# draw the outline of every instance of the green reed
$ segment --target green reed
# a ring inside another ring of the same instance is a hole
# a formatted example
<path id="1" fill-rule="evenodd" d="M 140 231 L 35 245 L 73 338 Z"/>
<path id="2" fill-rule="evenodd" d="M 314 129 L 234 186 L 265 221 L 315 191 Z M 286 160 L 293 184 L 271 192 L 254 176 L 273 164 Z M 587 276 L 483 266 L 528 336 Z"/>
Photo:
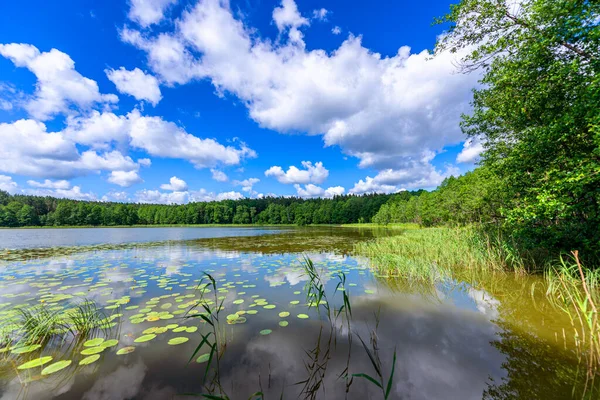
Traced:
<path id="1" fill-rule="evenodd" d="M 374 269 L 381 275 L 394 276 L 400 276 L 414 280 L 424 280 L 433 282 L 452 277 L 453 271 L 462 269 L 483 270 L 498 272 L 513 271 L 520 274 L 524 273 L 527 263 L 513 245 L 504 241 L 499 235 L 485 234 L 473 227 L 451 228 L 443 227 L 404 231 L 401 235 L 379 238 L 373 241 L 360 243 L 355 246 L 355 253 L 369 258 Z"/>
<path id="2" fill-rule="evenodd" d="M 577 251 L 573 251 L 569 257 L 561 257 L 559 264 L 548 269 L 545 275 L 547 287 L 546 294 L 551 302 L 569 316 L 570 321 L 574 331 L 575 342 L 579 356 L 586 360 L 588 376 L 593 379 L 600 367 L 600 321 L 598 317 L 598 308 L 600 304 L 600 270 L 591 270 L 584 267 L 581 262 Z"/>

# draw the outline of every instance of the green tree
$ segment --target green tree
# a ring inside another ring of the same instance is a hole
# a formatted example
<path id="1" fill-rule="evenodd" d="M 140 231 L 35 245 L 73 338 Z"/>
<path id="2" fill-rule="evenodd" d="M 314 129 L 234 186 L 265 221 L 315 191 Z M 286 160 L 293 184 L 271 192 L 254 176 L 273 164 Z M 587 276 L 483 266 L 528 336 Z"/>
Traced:
<path id="1" fill-rule="evenodd" d="M 39 220 L 37 215 L 36 215 L 35 211 L 31 206 L 27 205 L 23 205 L 20 209 L 16 214 L 17 221 L 20 226 L 33 226 L 39 224 Z"/>
<path id="2" fill-rule="evenodd" d="M 461 60 L 464 71 L 482 70 L 481 87 L 474 91 L 472 114 L 464 117 L 462 127 L 465 133 L 484 144 L 483 165 L 489 166 L 499 178 L 509 204 L 501 211 L 505 219 L 504 225 L 527 245 L 565 250 L 578 249 L 597 254 L 600 248 L 600 106 L 600 2 L 587 0 L 532 0 L 515 3 L 502 0 L 461 0 L 440 22 L 450 24 L 449 32 L 439 43 L 436 51 L 455 51 L 466 49 L 469 53 Z"/>

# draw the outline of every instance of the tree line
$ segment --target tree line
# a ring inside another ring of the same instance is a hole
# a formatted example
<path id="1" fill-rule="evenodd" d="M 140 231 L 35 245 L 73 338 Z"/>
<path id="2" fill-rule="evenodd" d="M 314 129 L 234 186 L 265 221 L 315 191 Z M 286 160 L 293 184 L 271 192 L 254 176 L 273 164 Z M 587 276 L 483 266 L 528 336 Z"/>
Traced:
<path id="1" fill-rule="evenodd" d="M 26 195 L 11 195 L 0 190 L 0 226 L 7 227 L 38 226 L 101 226 L 179 224 L 294 224 L 298 225 L 319 224 L 340 224 L 369 222 L 390 196 L 386 194 L 349 195 L 337 196 L 332 199 L 305 199 L 294 197 L 269 197 L 258 199 L 247 199 L 191 203 L 183 205 L 170 205 L 81 201 Z"/>

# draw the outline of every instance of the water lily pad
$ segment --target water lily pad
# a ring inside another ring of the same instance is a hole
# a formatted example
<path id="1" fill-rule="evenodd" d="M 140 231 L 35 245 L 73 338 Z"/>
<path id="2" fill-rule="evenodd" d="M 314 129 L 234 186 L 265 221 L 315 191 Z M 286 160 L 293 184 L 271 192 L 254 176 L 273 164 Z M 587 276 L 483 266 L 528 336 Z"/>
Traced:
<path id="1" fill-rule="evenodd" d="M 256 310 L 249 310 L 245 312 L 250 315 L 254 315 L 258 313 L 258 311 Z"/>
<path id="2" fill-rule="evenodd" d="M 301 302 L 297 300 L 292 300 L 294 301 L 290 301 L 290 304 L 295 305 L 299 304 Z"/>
<path id="3" fill-rule="evenodd" d="M 375 291 L 370 289 L 366 289 L 364 292 L 367 294 L 374 294 L 375 292 Z"/>
<path id="4" fill-rule="evenodd" d="M 96 361 L 100 358 L 100 356 L 99 354 L 95 354 L 82 359 L 79 363 L 79 365 L 88 365 Z"/>
<path id="5" fill-rule="evenodd" d="M 285 311 L 284 312 L 280 312 L 279 315 L 279 317 L 284 318 L 288 317 L 290 314 L 289 312 Z"/>
<path id="6" fill-rule="evenodd" d="M 184 326 L 180 326 L 178 327 L 173 329 L 173 332 L 178 333 L 186 331 L 188 327 Z"/>
<path id="7" fill-rule="evenodd" d="M 106 348 L 115 346 L 120 342 L 116 339 L 111 339 L 102 343 L 101 346 Z"/>
<path id="8" fill-rule="evenodd" d="M 106 347 L 102 346 L 99 346 L 95 347 L 87 348 L 82 351 L 81 352 L 82 355 L 91 355 L 100 353 L 106 349 Z"/>
<path id="9" fill-rule="evenodd" d="M 264 329 L 259 332 L 261 335 L 268 335 L 272 333 L 272 330 L 268 329 Z"/>
<path id="10" fill-rule="evenodd" d="M 53 357 L 51 356 L 44 356 L 46 357 L 41 357 L 27 362 L 17 367 L 17 369 L 22 370 L 30 369 L 44 365 L 52 361 Z"/>
<path id="11" fill-rule="evenodd" d="M 233 303 L 234 304 L 240 304 L 244 303 L 244 299 L 236 299 L 238 300 L 234 300 Z"/>
<path id="12" fill-rule="evenodd" d="M 200 355 L 196 360 L 197 363 L 203 363 L 208 361 L 210 357 L 210 355 L 209 353 L 205 353 L 205 354 Z"/>
<path id="13" fill-rule="evenodd" d="M 186 337 L 177 337 L 169 340 L 168 343 L 170 345 L 177 345 L 182 344 L 188 341 L 190 339 Z"/>
<path id="14" fill-rule="evenodd" d="M 284 327 L 288 326 L 289 322 L 288 324 L 288 321 L 284 320 L 280 321 L 279 322 L 279 326 Z"/>
<path id="15" fill-rule="evenodd" d="M 156 334 L 146 334 L 135 339 L 134 342 L 137 343 L 141 343 L 149 341 L 155 338 L 156 338 Z"/>
<path id="16" fill-rule="evenodd" d="M 270 304 L 268 305 L 266 305 L 262 308 L 267 309 L 272 309 L 276 308 L 276 305 Z"/>
<path id="17" fill-rule="evenodd" d="M 103 338 L 96 338 L 87 341 L 83 343 L 83 346 L 88 347 L 94 347 L 98 346 L 103 343 L 105 339 Z"/>
<path id="18" fill-rule="evenodd" d="M 42 346 L 39 344 L 35 344 L 33 345 L 25 346 L 12 349 L 11 352 L 11 353 L 16 354 L 23 354 L 31 352 L 36 350 L 40 348 Z"/>
<path id="19" fill-rule="evenodd" d="M 307 319 L 310 317 L 306 314 L 299 314 L 296 316 L 300 319 Z"/>
<path id="20" fill-rule="evenodd" d="M 115 353 L 118 355 L 123 355 L 131 353 L 136 350 L 134 346 L 129 346 L 120 349 Z"/>
<path id="21" fill-rule="evenodd" d="M 49 375 L 53 373 L 57 372 L 65 368 L 66 368 L 72 364 L 72 360 L 63 360 L 55 363 L 51 364 L 42 370 L 41 375 Z"/>
<path id="22" fill-rule="evenodd" d="M 194 326 L 195 327 L 188 327 L 186 330 L 187 333 L 192 333 L 196 332 L 198 328 Z"/>

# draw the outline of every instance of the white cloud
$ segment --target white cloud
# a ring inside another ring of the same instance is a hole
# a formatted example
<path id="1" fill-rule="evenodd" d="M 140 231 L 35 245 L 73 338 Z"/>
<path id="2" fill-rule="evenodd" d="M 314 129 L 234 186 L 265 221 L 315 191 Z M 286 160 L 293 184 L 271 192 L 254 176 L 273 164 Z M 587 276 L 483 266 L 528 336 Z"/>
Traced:
<path id="1" fill-rule="evenodd" d="M 237 165 L 245 158 L 256 157 L 256 153 L 243 143 L 239 143 L 239 147 L 225 146 L 212 139 L 202 139 L 187 132 L 175 124 L 155 116 L 144 116 L 136 109 L 126 115 L 118 116 L 110 112 L 93 112 L 87 117 L 74 117 L 67 120 L 68 125 L 64 132 L 66 136 L 79 143 L 100 149 L 109 148 L 114 143 L 119 143 L 146 151 L 150 155 L 168 158 L 178 158 L 188 160 L 198 168 L 213 167 L 220 164 L 227 165 Z"/>
<path id="2" fill-rule="evenodd" d="M 48 52 L 40 52 L 34 45 L 14 43 L 10 44 L 0 44 L 0 55 L 11 60 L 18 67 L 25 67 L 37 76 L 36 90 L 32 98 L 25 103 L 25 108 L 31 116 L 39 120 L 47 120 L 60 113 L 68 113 L 71 107 L 87 109 L 96 104 L 107 104 L 116 103 L 119 99 L 113 94 L 100 94 L 97 82 L 83 76 L 75 70 L 75 63 L 68 55 L 56 49 L 52 49 Z"/>
<path id="3" fill-rule="evenodd" d="M 240 193 L 234 191 L 218 193 L 210 192 L 204 189 L 201 189 L 197 191 L 185 191 L 161 192 L 157 190 L 144 190 L 136 192 L 135 197 L 137 202 L 143 203 L 166 204 L 184 204 L 190 202 L 203 202 L 227 200 L 237 200 L 245 197 Z"/>
<path id="4" fill-rule="evenodd" d="M 111 69 L 104 70 L 108 78 L 108 79 L 114 83 L 120 93 L 128 94 L 134 97 L 138 100 L 145 100 L 149 102 L 155 107 L 162 98 L 162 97 L 158 81 L 153 75 L 146 74 L 138 68 L 129 71 L 122 67 L 117 70 Z"/>
<path id="5" fill-rule="evenodd" d="M 117 185 L 123 187 L 129 187 L 137 183 L 144 182 L 141 178 L 138 173 L 138 171 L 133 170 L 131 171 L 112 171 L 109 176 L 108 179 L 109 182 Z"/>
<path id="6" fill-rule="evenodd" d="M 326 146 L 339 146 L 345 154 L 359 158 L 361 167 L 370 167 L 377 170 L 400 169 L 415 155 L 427 151 L 440 152 L 444 147 L 461 143 L 465 139 L 459 128 L 460 115 L 470 110 L 471 89 L 476 86 L 479 74 L 458 74 L 454 63 L 469 50 L 462 50 L 458 53 L 442 52 L 433 57 L 426 51 L 414 54 L 408 46 L 401 46 L 395 55 L 386 57 L 362 45 L 361 37 L 350 36 L 332 53 L 319 49 L 307 50 L 301 42 L 301 33 L 292 36 L 292 31 L 309 24 L 307 19 L 302 17 L 293 1 L 285 1 L 275 9 L 273 17 L 280 31 L 290 30 L 288 41 L 273 41 L 261 38 L 253 27 L 246 26 L 242 20 L 235 18 L 225 3 L 217 0 L 201 0 L 193 8 L 186 10 L 174 24 L 175 30 L 154 36 L 130 30 L 123 30 L 122 38 L 147 52 L 149 67 L 167 82 L 180 84 L 196 79 L 209 78 L 219 95 L 232 94 L 248 107 L 250 115 L 260 126 L 282 132 L 300 132 L 322 136 Z"/>
<path id="7" fill-rule="evenodd" d="M 329 12 L 327 9 L 323 8 L 319 9 L 317 9 L 313 10 L 313 19 L 316 19 L 321 21 L 325 21 L 327 20 L 327 16 Z"/>
<path id="8" fill-rule="evenodd" d="M 37 188 L 58 189 L 69 189 L 71 186 L 70 182 L 66 180 L 59 180 L 53 181 L 46 178 L 43 182 L 39 182 L 34 180 L 28 180 L 27 183 L 29 186 Z"/>
<path id="9" fill-rule="evenodd" d="M 331 198 L 337 195 L 341 195 L 345 192 L 344 188 L 340 186 L 332 187 L 325 189 L 322 188 L 313 184 L 306 184 L 303 189 L 300 184 L 295 184 L 294 186 L 296 190 L 299 197 L 308 198 L 313 198 L 320 197 Z"/>
<path id="10" fill-rule="evenodd" d="M 280 183 L 289 184 L 323 183 L 329 175 L 329 171 L 324 167 L 322 162 L 317 162 L 313 165 L 310 161 L 301 161 L 302 165 L 305 169 L 301 170 L 294 166 L 290 166 L 286 172 L 279 166 L 273 166 L 266 171 L 265 172 L 265 176 L 271 176 L 276 178 Z"/>
<path id="11" fill-rule="evenodd" d="M 242 191 L 247 192 L 252 194 L 256 194 L 253 191 L 253 187 L 256 183 L 260 182 L 260 179 L 256 178 L 250 178 L 241 181 L 237 180 L 232 182 L 235 186 L 242 186 Z"/>
<path id="12" fill-rule="evenodd" d="M 128 18 L 136 22 L 143 27 L 147 27 L 153 24 L 159 23 L 164 17 L 165 12 L 168 7 L 177 3 L 177 0 L 130 0 L 130 10 L 128 14 Z"/>
<path id="13" fill-rule="evenodd" d="M 0 175 L 0 190 L 2 190 L 11 193 L 11 194 L 17 192 L 18 187 L 17 183 L 12 180 L 12 177 L 5 175 Z"/>
<path id="14" fill-rule="evenodd" d="M 138 159 L 137 161 L 140 166 L 146 167 L 150 167 L 151 165 L 151 160 L 147 158 L 140 158 L 142 159 Z"/>
<path id="15" fill-rule="evenodd" d="M 130 200 L 128 193 L 123 191 L 111 191 L 107 193 L 102 197 L 102 201 L 106 201 L 106 202 L 110 201 L 125 202 L 129 202 Z"/>
<path id="16" fill-rule="evenodd" d="M 163 184 L 159 187 L 163 190 L 167 190 L 177 192 L 181 192 L 186 191 L 188 187 L 187 183 L 183 180 L 176 177 L 176 176 L 172 176 L 168 184 Z"/>
<path id="17" fill-rule="evenodd" d="M 457 156 L 456 161 L 459 163 L 473 163 L 478 161 L 480 155 L 484 150 L 483 145 L 479 139 L 470 138 L 463 144 L 463 148 Z"/>
<path id="18" fill-rule="evenodd" d="M 433 188 L 438 186 L 446 178 L 453 175 L 455 176 L 459 175 L 459 169 L 448 164 L 445 171 L 440 171 L 430 164 L 432 154 L 425 153 L 421 159 L 406 162 L 402 168 L 394 169 L 386 169 L 379 172 L 374 178 L 366 177 L 365 180 L 359 180 L 349 192 L 353 194 L 376 193 L 393 193 L 401 190 L 421 188 Z"/>
<path id="19" fill-rule="evenodd" d="M 97 196 L 93 193 L 89 192 L 82 192 L 80 186 L 74 186 L 69 189 L 24 189 L 23 192 L 24 194 L 40 196 L 47 196 L 59 198 L 65 198 L 78 200 L 95 201 L 97 200 Z"/>
<path id="20" fill-rule="evenodd" d="M 213 168 L 213 169 L 209 170 L 211 171 L 212 179 L 219 182 L 224 182 L 228 181 L 228 177 L 224 172 Z"/>
<path id="21" fill-rule="evenodd" d="M 339 26 L 334 26 L 331 31 L 334 35 L 338 35 L 341 34 L 342 30 Z"/>
<path id="22" fill-rule="evenodd" d="M 130 171 L 139 169 L 139 165 L 129 157 L 116 150 L 99 153 L 93 150 L 87 150 L 80 154 L 74 142 L 69 139 L 61 132 L 47 132 L 45 124 L 32 120 L 19 120 L 12 123 L 0 123 L 0 171 L 9 173 L 36 177 L 60 179 L 66 179 L 99 171 Z"/>
<path id="23" fill-rule="evenodd" d="M 309 25 L 309 22 L 306 18 L 302 17 L 294 0 L 281 0 L 281 6 L 274 9 L 272 15 L 274 21 L 279 31 L 282 32 L 286 30 L 286 28 L 295 29 L 301 26 Z"/>

